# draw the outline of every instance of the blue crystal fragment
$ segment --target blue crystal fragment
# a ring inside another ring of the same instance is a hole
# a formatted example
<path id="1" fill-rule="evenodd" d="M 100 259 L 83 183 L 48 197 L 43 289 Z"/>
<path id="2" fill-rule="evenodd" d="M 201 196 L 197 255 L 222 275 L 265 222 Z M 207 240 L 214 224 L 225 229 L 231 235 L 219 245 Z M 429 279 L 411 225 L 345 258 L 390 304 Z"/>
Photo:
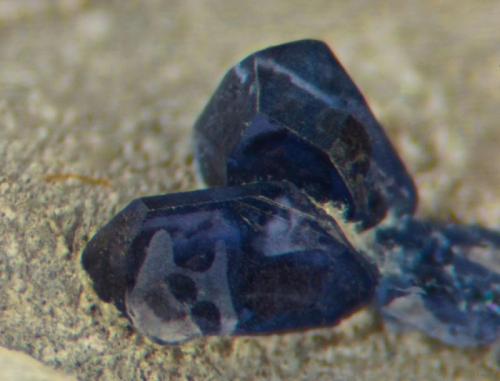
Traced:
<path id="1" fill-rule="evenodd" d="M 195 125 L 195 142 L 197 159 L 202 176 L 209 186 L 242 184 L 256 181 L 285 179 L 292 182 L 319 202 L 334 201 L 347 207 L 346 218 L 360 223 L 365 228 L 373 226 L 389 212 L 399 215 L 413 213 L 416 203 L 415 187 L 398 156 L 359 91 L 325 43 L 312 40 L 303 40 L 269 48 L 250 55 L 227 73 Z"/>
<path id="2" fill-rule="evenodd" d="M 401 328 L 409 328 L 418 329 L 433 337 L 451 345 L 464 347 L 489 344 L 497 340 L 500 335 L 500 233 L 474 226 L 447 225 L 420 221 L 410 218 L 404 218 L 397 226 L 377 230 L 377 250 L 382 251 L 386 262 L 382 269 L 383 276 L 377 291 L 377 302 L 383 315 L 388 322 Z"/>
<path id="3" fill-rule="evenodd" d="M 332 325 L 372 300 L 377 280 L 377 272 L 371 264 L 353 249 L 336 223 L 291 184 L 263 182 L 242 187 L 215 188 L 207 190 L 137 199 L 122 211 L 90 241 L 83 254 L 83 266 L 90 275 L 99 296 L 124 311 L 139 331 L 160 343 L 177 343 L 204 335 L 246 335 L 272 333 Z"/>

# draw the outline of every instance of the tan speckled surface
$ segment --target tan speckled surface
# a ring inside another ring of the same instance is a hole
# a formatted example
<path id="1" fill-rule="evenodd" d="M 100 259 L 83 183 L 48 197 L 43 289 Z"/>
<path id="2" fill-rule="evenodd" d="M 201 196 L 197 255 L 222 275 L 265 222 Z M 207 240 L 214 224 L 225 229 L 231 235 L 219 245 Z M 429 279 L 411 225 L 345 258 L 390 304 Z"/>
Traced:
<path id="1" fill-rule="evenodd" d="M 93 292 L 79 262 L 82 249 L 90 236 L 133 197 L 195 188 L 190 137 L 192 123 L 226 70 L 243 56 L 265 46 L 303 37 L 321 38 L 331 46 L 362 89 L 417 182 L 420 191 L 422 215 L 500 228 L 500 122 L 500 3 L 496 1 L 395 2 L 361 1 L 176 1 L 0 0 L 0 309 L 0 346 L 25 352 L 44 363 L 84 380 L 465 380 L 500 380 L 500 349 L 462 351 L 433 342 L 416 333 L 396 336 L 384 330 L 371 313 L 363 312 L 333 329 L 271 337 L 203 340 L 179 347 L 159 347 L 137 336 L 112 306 L 101 303 Z"/>

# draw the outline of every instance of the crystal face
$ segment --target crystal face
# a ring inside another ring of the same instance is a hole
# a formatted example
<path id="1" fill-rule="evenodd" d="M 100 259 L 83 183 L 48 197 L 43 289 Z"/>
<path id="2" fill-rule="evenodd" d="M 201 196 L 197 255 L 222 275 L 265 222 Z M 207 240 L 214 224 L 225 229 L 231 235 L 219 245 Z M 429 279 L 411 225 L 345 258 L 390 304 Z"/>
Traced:
<path id="1" fill-rule="evenodd" d="M 332 325 L 372 300 L 377 278 L 376 269 L 351 247 L 338 226 L 291 184 L 263 182 L 244 187 L 216 188 L 202 191 L 137 199 L 122 211 L 90 242 L 83 255 L 83 264 L 93 279 L 96 290 L 103 299 L 113 302 L 126 313 L 141 332 L 160 343 L 177 343 L 203 335 L 245 335 L 277 332 Z"/>
<path id="2" fill-rule="evenodd" d="M 363 227 L 373 226 L 389 212 L 400 215 L 414 212 L 416 193 L 412 180 L 356 86 L 326 45 L 320 41 L 304 40 L 266 49 L 250 55 L 227 73 L 195 125 L 195 147 L 201 174 L 208 185 L 241 184 L 270 179 L 291 181 L 319 202 L 334 201 L 347 207 L 347 219 L 360 222 Z"/>
<path id="3" fill-rule="evenodd" d="M 114 303 L 140 332 L 160 344 L 177 344 L 200 336 L 269 334 L 333 325 L 366 304 L 373 304 L 389 327 L 400 330 L 416 329 L 447 344 L 460 347 L 486 345 L 496 342 L 500 334 L 500 232 L 480 228 L 420 220 L 413 216 L 417 198 L 413 182 L 354 84 L 324 42 L 304 40 L 273 47 L 254 53 L 229 71 L 195 125 L 196 157 L 206 183 L 220 186 L 206 190 L 141 198 L 132 202 L 95 235 L 83 252 L 82 263 L 93 282 L 94 290 L 103 301 Z"/>

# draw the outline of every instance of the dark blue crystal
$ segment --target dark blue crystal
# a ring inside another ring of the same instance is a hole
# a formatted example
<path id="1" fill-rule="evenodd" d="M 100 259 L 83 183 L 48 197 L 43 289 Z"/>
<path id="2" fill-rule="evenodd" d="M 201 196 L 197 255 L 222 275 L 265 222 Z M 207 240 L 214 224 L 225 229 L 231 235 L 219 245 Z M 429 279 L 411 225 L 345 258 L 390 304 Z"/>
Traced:
<path id="1" fill-rule="evenodd" d="M 365 228 L 375 225 L 390 211 L 398 215 L 413 213 L 416 203 L 416 192 L 412 181 L 381 127 L 371 113 L 362 95 L 327 46 L 320 41 L 303 40 L 269 48 L 250 55 L 227 73 L 195 125 L 196 154 L 202 176 L 208 185 L 242 184 L 256 181 L 285 179 L 292 182 L 319 202 L 334 201 L 347 207 L 346 218 L 360 222 Z"/>
<path id="2" fill-rule="evenodd" d="M 371 264 L 353 249 L 336 223 L 290 183 L 261 183 L 240 187 L 217 188 L 201 191 L 136 199 L 94 237 L 83 254 L 83 263 L 94 282 L 94 287 L 103 299 L 113 302 L 128 315 L 138 329 L 158 342 L 176 343 L 202 335 L 242 335 L 272 333 L 330 325 L 334 324 L 371 300 L 377 280 L 377 272 Z"/>

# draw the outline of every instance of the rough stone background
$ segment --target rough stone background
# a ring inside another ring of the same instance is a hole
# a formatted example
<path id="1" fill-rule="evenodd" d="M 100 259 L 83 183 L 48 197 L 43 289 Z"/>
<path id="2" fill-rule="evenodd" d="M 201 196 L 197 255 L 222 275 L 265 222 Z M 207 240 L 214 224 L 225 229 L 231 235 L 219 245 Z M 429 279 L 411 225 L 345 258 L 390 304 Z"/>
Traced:
<path id="1" fill-rule="evenodd" d="M 335 328 L 272 337 L 202 340 L 178 347 L 159 347 L 138 336 L 111 306 L 101 303 L 93 292 L 79 262 L 82 248 L 95 231 L 134 197 L 195 188 L 190 141 L 192 123 L 226 70 L 243 56 L 268 45 L 306 37 L 320 38 L 329 43 L 365 94 L 417 182 L 421 197 L 420 215 L 500 228 L 500 122 L 500 2 L 488 1 L 297 1 L 170 0 L 166 1 L 0 0 L 0 346 L 21 351 L 44 363 L 84 380 L 499 380 L 500 349 L 460 350 L 441 345 L 416 333 L 396 335 L 385 330 L 372 312 L 362 312 Z"/>

